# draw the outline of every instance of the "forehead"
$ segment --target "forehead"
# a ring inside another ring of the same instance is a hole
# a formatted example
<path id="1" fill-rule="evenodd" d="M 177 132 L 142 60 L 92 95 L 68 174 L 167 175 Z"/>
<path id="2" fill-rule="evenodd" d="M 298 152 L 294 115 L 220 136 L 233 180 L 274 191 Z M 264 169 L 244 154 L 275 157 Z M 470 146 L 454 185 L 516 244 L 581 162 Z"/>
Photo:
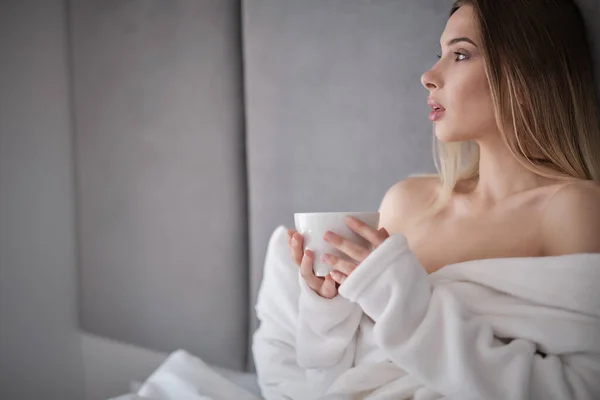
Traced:
<path id="1" fill-rule="evenodd" d="M 464 36 L 468 37 L 477 43 L 477 25 L 472 7 L 468 5 L 464 5 L 459 8 L 448 20 L 441 38 L 441 43 L 445 45 L 446 42 L 454 38 Z"/>

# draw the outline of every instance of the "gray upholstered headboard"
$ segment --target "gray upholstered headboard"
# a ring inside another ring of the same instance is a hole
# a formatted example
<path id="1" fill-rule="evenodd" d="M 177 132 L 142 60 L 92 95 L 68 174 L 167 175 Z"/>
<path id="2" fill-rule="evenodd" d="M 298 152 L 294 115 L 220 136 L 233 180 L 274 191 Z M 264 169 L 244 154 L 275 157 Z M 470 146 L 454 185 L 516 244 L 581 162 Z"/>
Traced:
<path id="1" fill-rule="evenodd" d="M 239 369 L 245 364 L 249 296 L 247 250 L 248 230 L 240 23 L 240 5 L 235 1 L 105 1 L 86 0 L 69 2 L 72 48 L 79 235 L 80 245 L 81 323 L 84 330 L 147 348 L 168 351 L 184 347 L 213 363 Z"/>
<path id="2" fill-rule="evenodd" d="M 76 181 L 80 277 L 80 315 L 83 330 L 164 352 L 185 348 L 209 362 L 225 367 L 243 369 L 249 361 L 249 336 L 257 326 L 253 307 L 269 236 L 280 223 L 291 227 L 293 211 L 320 211 L 376 210 L 387 187 L 412 173 L 434 171 L 431 148 L 432 134 L 420 75 L 433 64 L 452 0 L 385 1 L 349 0 L 228 0 L 114 1 L 69 1 L 69 12 L 75 124 Z M 580 1 L 589 21 L 600 21 L 598 0 Z M 593 44 L 600 55 L 600 39 Z"/>

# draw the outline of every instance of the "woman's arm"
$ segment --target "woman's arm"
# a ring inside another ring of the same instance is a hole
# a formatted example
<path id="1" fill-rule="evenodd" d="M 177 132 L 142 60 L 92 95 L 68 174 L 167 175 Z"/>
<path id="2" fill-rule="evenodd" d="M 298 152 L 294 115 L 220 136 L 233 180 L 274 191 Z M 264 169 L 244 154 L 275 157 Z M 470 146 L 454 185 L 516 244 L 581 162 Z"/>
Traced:
<path id="1" fill-rule="evenodd" d="M 283 399 L 299 399 L 306 387 L 305 370 L 297 364 L 295 339 L 298 311 L 298 301 L 299 291 L 297 283 L 297 267 L 286 260 L 285 250 L 280 243 L 283 239 L 285 228 L 281 226 L 275 230 L 269 241 L 264 267 L 262 280 L 255 308 L 260 324 L 253 336 L 252 351 L 257 372 L 258 382 L 263 396 L 268 400 Z"/>
<path id="2" fill-rule="evenodd" d="M 600 398 L 600 362 L 598 353 L 572 353 L 568 355 L 543 355 L 537 352 L 535 342 L 523 339 L 516 339 L 507 344 L 495 337 L 490 325 L 470 314 L 449 290 L 443 287 L 431 288 L 426 272 L 409 248 L 405 237 L 398 234 L 391 236 L 383 243 L 355 270 L 339 288 L 339 293 L 350 300 L 358 303 L 367 315 L 375 320 L 374 333 L 377 343 L 396 364 L 425 383 L 427 387 L 441 394 L 468 399 L 595 399 Z"/>
<path id="3" fill-rule="evenodd" d="M 358 306 L 339 296 L 331 300 L 325 299 L 313 292 L 299 275 L 298 268 L 291 260 L 287 246 L 285 228 L 279 226 L 272 236 L 269 243 L 265 262 L 263 278 L 259 292 L 256 311 L 261 324 L 253 337 L 252 349 L 258 376 L 258 382 L 265 399 L 308 399 L 317 397 L 325 392 L 331 384 L 339 375 L 352 366 L 354 355 L 355 334 L 362 312 Z"/>
<path id="4" fill-rule="evenodd" d="M 311 289 L 301 276 L 299 280 L 301 290 L 299 302 L 299 311 L 296 341 L 297 359 L 300 366 L 306 369 L 307 376 L 314 396 L 323 395 L 331 385 L 340 375 L 353 366 L 356 344 L 356 334 L 363 312 L 357 304 L 351 302 L 339 295 L 331 299 L 322 298 Z"/>
<path id="5" fill-rule="evenodd" d="M 361 308 L 338 295 L 333 301 L 322 298 L 312 291 L 298 273 L 298 267 L 290 258 L 284 226 L 280 226 L 273 234 L 269 242 L 261 287 L 256 308 L 261 325 L 254 335 L 253 352 L 261 389 L 267 400 L 285 398 L 303 398 L 292 392 L 300 392 L 299 385 L 314 388 L 312 395 L 324 392 L 337 377 L 353 366 L 358 325 L 364 313 Z M 384 227 L 390 232 L 401 232 L 410 216 L 418 213 L 434 192 L 437 180 L 433 178 L 409 178 L 395 184 L 387 190 L 379 208 L 380 216 L 379 228 Z"/>

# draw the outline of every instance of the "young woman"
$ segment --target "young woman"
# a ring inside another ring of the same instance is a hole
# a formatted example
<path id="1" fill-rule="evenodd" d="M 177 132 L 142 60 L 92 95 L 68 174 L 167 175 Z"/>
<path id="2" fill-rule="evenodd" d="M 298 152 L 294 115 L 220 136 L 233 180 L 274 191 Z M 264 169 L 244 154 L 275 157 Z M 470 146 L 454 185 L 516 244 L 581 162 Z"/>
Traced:
<path id="1" fill-rule="evenodd" d="M 276 308 L 265 299 L 257 305 L 261 326 L 255 337 L 254 353 L 263 394 L 267 398 L 322 397 L 334 381 L 348 369 L 379 360 L 394 360 L 392 355 L 370 351 L 378 346 L 377 336 L 365 334 L 380 322 L 372 315 L 354 312 L 356 305 L 340 295 L 345 284 L 377 248 L 396 234 L 404 237 L 410 251 L 427 274 L 433 274 L 449 266 L 478 260 L 535 258 L 600 253 L 600 115 L 589 45 L 580 12 L 572 0 L 467 0 L 455 2 L 440 41 L 441 51 L 438 62 L 422 75 L 421 81 L 428 93 L 427 103 L 432 109 L 430 116 L 434 129 L 439 175 L 410 178 L 397 183 L 386 192 L 380 207 L 380 230 L 372 230 L 357 221 L 348 221 L 349 226 L 372 243 L 372 249 L 362 248 L 332 233 L 326 240 L 348 255 L 353 262 L 327 256 L 335 271 L 325 278 L 316 277 L 312 272 L 313 252 L 304 251 L 302 236 L 290 229 L 286 234 L 293 262 L 300 268 L 300 285 L 312 291 L 312 295 L 298 292 L 325 310 L 328 303 L 335 303 L 338 320 L 330 329 L 351 326 L 332 346 L 340 348 L 335 360 L 321 363 L 312 359 L 312 366 L 298 352 L 301 332 L 303 305 L 291 304 L 299 298 L 290 297 L 290 312 L 302 316 L 291 322 L 289 341 L 272 336 L 269 315 Z M 588 386 L 600 379 L 600 370 L 590 361 L 591 370 L 577 367 L 581 376 L 567 369 L 555 396 L 600 395 Z M 453 379 L 425 393 L 423 398 L 482 395 L 478 398 L 518 398 L 508 386 L 505 391 L 517 397 L 498 397 L 482 388 L 468 389 Z M 526 388 L 520 388 L 523 398 L 535 398 L 542 389 L 527 380 Z M 285 300 L 275 300 L 274 292 L 272 302 L 279 302 L 283 314 Z M 424 372 L 418 384 L 428 381 Z M 454 371 L 442 371 L 441 375 L 451 376 Z M 303 386 L 310 385 L 310 391 L 301 393 Z M 405 398 L 419 398 L 414 391 Z M 286 352 L 300 362 L 292 363 Z M 545 357 L 544 352 L 536 352 L 536 357 Z M 361 332 L 363 323 L 371 327 Z M 461 379 L 470 379 L 466 371 Z M 507 357 L 506 369 L 512 368 Z M 315 319 L 328 317 L 314 314 Z"/>

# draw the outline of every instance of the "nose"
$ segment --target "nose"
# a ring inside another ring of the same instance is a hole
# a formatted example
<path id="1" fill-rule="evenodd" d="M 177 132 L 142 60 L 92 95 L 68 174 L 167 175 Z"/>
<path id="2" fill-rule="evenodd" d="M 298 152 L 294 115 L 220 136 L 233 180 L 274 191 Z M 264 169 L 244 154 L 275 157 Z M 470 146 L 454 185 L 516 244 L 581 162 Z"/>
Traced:
<path id="1" fill-rule="evenodd" d="M 422 74 L 421 78 L 421 82 L 422 84 L 426 89 L 431 91 L 440 87 L 440 84 L 439 79 L 436 75 L 432 69 L 429 70 Z"/>

